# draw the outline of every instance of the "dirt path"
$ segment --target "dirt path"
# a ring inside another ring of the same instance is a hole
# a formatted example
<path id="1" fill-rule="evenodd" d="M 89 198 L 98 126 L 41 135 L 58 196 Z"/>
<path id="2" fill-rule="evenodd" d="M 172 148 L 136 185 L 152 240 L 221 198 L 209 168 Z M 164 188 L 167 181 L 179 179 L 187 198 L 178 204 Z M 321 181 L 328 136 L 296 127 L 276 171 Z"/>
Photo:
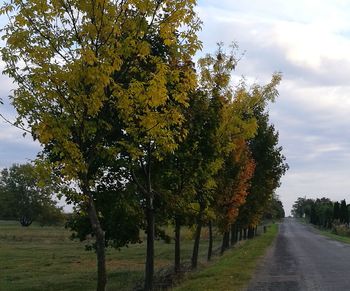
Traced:
<path id="1" fill-rule="evenodd" d="M 288 218 L 280 225 L 280 231 L 274 244 L 265 257 L 259 266 L 248 288 L 249 291 L 264 290 L 286 290 L 290 291 L 295 290 L 350 290 L 350 245 L 332 240 L 318 234 L 309 226 L 298 223 L 296 220 Z"/>

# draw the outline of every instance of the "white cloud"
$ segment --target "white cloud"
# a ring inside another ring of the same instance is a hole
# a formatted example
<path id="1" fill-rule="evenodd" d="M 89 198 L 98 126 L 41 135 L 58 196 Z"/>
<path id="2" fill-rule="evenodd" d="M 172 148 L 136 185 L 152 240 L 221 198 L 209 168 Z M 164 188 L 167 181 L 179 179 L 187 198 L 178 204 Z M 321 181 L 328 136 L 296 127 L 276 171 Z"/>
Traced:
<path id="1" fill-rule="evenodd" d="M 348 1 L 336 0 L 311 0 L 279 1 L 275 0 L 229 1 L 201 0 L 199 12 L 204 22 L 203 30 L 201 34 L 206 51 L 213 51 L 216 41 L 223 41 L 227 44 L 234 40 L 238 42 L 242 50 L 247 50 L 246 56 L 239 64 L 237 75 L 243 74 L 250 80 L 255 80 L 262 83 L 267 81 L 274 71 L 282 71 L 283 79 L 280 88 L 280 98 L 270 106 L 271 119 L 280 133 L 280 143 L 284 148 L 284 153 L 291 168 L 282 181 L 282 186 L 278 191 L 288 213 L 297 196 L 304 195 L 319 197 L 328 196 L 333 200 L 346 198 L 347 192 L 350 187 L 350 150 L 350 53 L 350 7 Z"/>

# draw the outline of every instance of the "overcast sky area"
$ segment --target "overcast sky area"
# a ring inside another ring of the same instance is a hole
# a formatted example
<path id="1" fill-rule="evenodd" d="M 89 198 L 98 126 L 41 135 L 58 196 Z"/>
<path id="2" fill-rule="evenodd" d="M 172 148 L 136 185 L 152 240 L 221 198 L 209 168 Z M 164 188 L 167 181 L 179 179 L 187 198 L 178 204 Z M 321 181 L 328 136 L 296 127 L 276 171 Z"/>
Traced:
<path id="1" fill-rule="evenodd" d="M 281 71 L 284 79 L 279 87 L 280 97 L 270 107 L 271 121 L 280 133 L 280 144 L 287 159 L 290 169 L 282 180 L 282 185 L 277 191 L 288 215 L 294 201 L 301 195 L 313 198 L 326 196 L 334 200 L 346 199 L 350 204 L 350 44 L 350 1 L 342 0 L 298 0 L 288 1 L 266 0 L 234 1 L 230 0 L 199 0 L 197 9 L 204 26 L 199 36 L 203 42 L 203 53 L 215 51 L 217 42 L 223 42 L 227 45 L 234 41 L 239 45 L 240 51 L 245 53 L 235 72 L 235 80 L 242 75 L 250 82 L 267 83 L 274 72 Z M 32 142 L 30 135 L 23 139 L 21 131 L 11 127 L 0 121 L 0 168 L 7 167 L 14 163 L 23 163 L 34 158 L 41 146 Z M 0 76 L 0 96 L 4 98 L 9 95 L 13 84 L 4 76 Z M 0 112 L 10 118 L 15 117 L 15 112 L 8 103 L 0 108 Z M 6 19 L 0 17 L 0 27 L 5 23 Z M 0 70 L 4 64 L 0 62 Z"/>

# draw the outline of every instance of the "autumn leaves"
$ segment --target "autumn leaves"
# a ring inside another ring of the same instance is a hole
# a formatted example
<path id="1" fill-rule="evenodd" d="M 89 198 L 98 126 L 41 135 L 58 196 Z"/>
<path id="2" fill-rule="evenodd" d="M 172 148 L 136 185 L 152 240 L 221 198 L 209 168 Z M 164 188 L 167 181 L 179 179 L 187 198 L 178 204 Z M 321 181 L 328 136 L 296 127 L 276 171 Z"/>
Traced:
<path id="1" fill-rule="evenodd" d="M 239 219 L 246 227 L 258 224 L 263 207 L 272 196 L 285 169 L 284 159 L 277 145 L 278 136 L 269 123 L 265 105 L 279 94 L 276 88 L 282 77 L 278 74 L 273 75 L 271 82 L 264 86 L 254 85 L 250 88 L 243 82 L 234 88 L 231 82 L 231 75 L 237 63 L 234 51 L 227 53 L 221 44 L 214 55 L 208 55 L 198 61 L 198 69 L 193 61 L 194 54 L 202 47 L 197 35 L 200 25 L 194 9 L 196 1 L 126 0 L 118 1 L 96 0 L 91 1 L 75 0 L 33 0 L 25 1 L 15 0 L 2 6 L 1 13 L 8 15 L 10 21 L 3 31 L 6 45 L 2 50 L 2 57 L 6 65 L 4 73 L 13 78 L 17 85 L 11 100 L 18 113 L 18 122 L 26 124 L 34 136 L 43 146 L 42 156 L 48 167 L 60 177 L 63 184 L 73 186 L 66 193 L 67 200 L 74 202 L 80 214 L 90 219 L 91 232 L 95 235 L 98 264 L 98 290 L 106 290 L 105 241 L 118 234 L 108 232 L 108 221 L 101 205 L 114 203 L 115 199 L 107 200 L 112 185 L 119 184 L 114 193 L 119 198 L 128 193 L 127 199 L 119 199 L 126 207 L 143 209 L 144 216 L 135 220 L 136 227 L 145 229 L 147 234 L 147 249 L 145 290 L 151 290 L 154 267 L 154 247 L 155 231 L 166 221 L 172 221 L 177 227 L 196 224 L 198 234 L 202 225 L 213 222 L 224 233 Z M 265 153 L 273 152 L 271 164 L 263 162 Z M 238 218 L 245 202 L 247 206 L 244 217 Z M 194 267 L 196 258 L 197 236 L 192 261 Z M 114 177 L 107 186 L 106 177 Z"/>

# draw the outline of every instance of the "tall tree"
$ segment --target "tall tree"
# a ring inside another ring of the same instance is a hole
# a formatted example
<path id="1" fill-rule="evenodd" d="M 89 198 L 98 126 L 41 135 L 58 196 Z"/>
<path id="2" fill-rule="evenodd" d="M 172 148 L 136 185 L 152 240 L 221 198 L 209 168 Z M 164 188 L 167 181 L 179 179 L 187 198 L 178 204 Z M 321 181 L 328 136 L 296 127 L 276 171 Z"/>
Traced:
<path id="1" fill-rule="evenodd" d="M 344 223 L 348 224 L 349 222 L 349 216 L 347 207 L 345 199 L 341 201 L 340 206 L 340 222 L 343 223 Z"/>
<path id="2" fill-rule="evenodd" d="M 258 128 L 257 133 L 249 143 L 253 158 L 256 164 L 254 175 L 251 181 L 251 188 L 245 204 L 240 208 L 240 224 L 247 228 L 256 226 L 259 222 L 268 203 L 273 196 L 275 190 L 280 184 L 280 180 L 288 168 L 288 166 L 285 162 L 285 158 L 282 153 L 282 147 L 278 147 L 278 134 L 273 125 L 269 123 L 269 116 L 266 107 L 268 99 L 266 99 L 255 107 L 254 114 L 257 120 Z M 265 87 L 266 92 L 262 88 L 262 96 L 266 94 L 270 95 L 270 100 L 274 100 L 278 93 L 275 87 L 279 82 L 281 76 L 275 75 L 272 82 Z"/>
<path id="3" fill-rule="evenodd" d="M 78 0 L 70 1 L 16 0 L 3 4 L 0 14 L 8 14 L 9 24 L 4 27 L 4 38 L 6 45 L 2 50 L 2 57 L 6 65 L 4 72 L 14 79 L 18 86 L 11 99 L 18 113 L 17 124 L 27 125 L 33 136 L 43 145 L 45 154 L 66 183 L 75 186 L 67 197 L 87 212 L 96 240 L 98 278 L 97 290 L 105 290 L 106 282 L 105 247 L 105 233 L 102 227 L 95 200 L 98 193 L 96 186 L 110 166 L 105 162 L 119 158 L 122 150 L 130 157 L 133 167 L 137 160 L 145 171 L 144 180 L 134 177 L 147 202 L 146 210 L 148 223 L 149 244 L 146 268 L 146 290 L 152 289 L 151 280 L 153 269 L 153 192 L 151 182 L 151 160 L 162 156 L 163 152 L 175 150 L 177 137 L 182 135 L 179 129 L 183 119 L 177 108 L 187 106 L 187 91 L 195 85 L 194 73 L 191 64 L 191 57 L 200 46 L 196 36 L 199 24 L 193 9 L 195 4 L 193 0 L 171 1 L 150 0 L 146 1 L 86 1 Z"/>

